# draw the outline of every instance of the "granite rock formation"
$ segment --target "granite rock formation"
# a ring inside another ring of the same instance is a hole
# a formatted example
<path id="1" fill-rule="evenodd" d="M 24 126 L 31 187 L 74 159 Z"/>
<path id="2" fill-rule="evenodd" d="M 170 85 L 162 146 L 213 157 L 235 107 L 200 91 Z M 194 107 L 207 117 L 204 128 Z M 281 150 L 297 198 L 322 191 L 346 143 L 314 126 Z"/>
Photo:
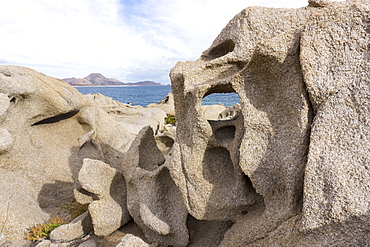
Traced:
<path id="1" fill-rule="evenodd" d="M 181 190 L 189 212 L 198 220 L 210 220 L 214 221 L 231 220 L 236 222 L 226 234 L 224 244 L 232 246 L 242 239 L 246 243 L 262 237 L 281 222 L 298 213 L 302 194 L 304 169 L 306 162 L 312 113 L 301 70 L 299 53 L 300 47 L 300 32 L 310 11 L 306 9 L 274 9 L 255 7 L 246 9 L 239 14 L 230 22 L 216 39 L 210 48 L 203 53 L 200 59 L 194 62 L 179 63 L 171 70 L 171 74 L 177 119 L 177 137 L 174 147 L 172 161 L 172 174 Z M 240 111 L 230 119 L 213 120 L 205 119 L 201 113 L 201 101 L 207 94 L 236 92 L 240 98 Z"/>
<path id="2" fill-rule="evenodd" d="M 79 241 L 80 246 L 99 245 L 101 240 L 117 233 L 120 237 L 114 242 L 120 246 L 366 246 L 370 241 L 370 173 L 369 169 L 370 113 L 369 47 L 370 41 L 370 3 L 366 0 L 349 0 L 345 2 L 331 2 L 327 0 L 309 0 L 309 7 L 297 9 L 247 8 L 232 19 L 209 48 L 196 61 L 179 63 L 170 71 L 177 126 L 152 124 L 140 125 L 136 131 L 128 131 L 130 121 L 115 121 L 127 107 L 134 114 L 136 109 L 98 96 L 92 100 L 81 95 L 67 84 L 29 69 L 11 66 L 0 66 L 0 173 L 0 196 L 6 200 L 0 200 L 0 243 L 7 244 L 29 226 L 47 219 L 49 207 L 54 207 L 75 197 L 80 203 L 89 204 L 89 211 L 68 224 L 54 230 L 51 240 L 40 242 L 37 246 L 51 245 L 55 241 Z M 215 106 L 207 113 L 201 103 L 206 95 L 218 93 L 238 93 L 241 103 L 230 107 Z M 172 109 L 171 95 L 156 106 L 162 117 Z M 22 211 L 22 199 L 29 207 Z M 129 225 L 137 226 L 138 231 L 131 231 Z M 88 233 L 93 228 L 96 234 Z"/>
<path id="3" fill-rule="evenodd" d="M 63 81 L 49 77 L 30 69 L 16 66 L 0 66 L 0 169 L 2 174 L 0 183 L 2 194 L 0 202 L 0 225 L 2 232 L 8 240 L 22 239 L 27 228 L 36 224 L 46 221 L 61 205 L 70 203 L 74 198 L 74 189 L 78 181 L 78 176 L 84 158 L 92 158 L 110 164 L 111 168 L 119 167 L 135 135 L 129 133 L 125 125 L 116 121 L 96 103 L 81 94 L 75 89 Z M 141 118 L 142 123 L 150 123 L 150 118 Z M 158 109 L 164 119 L 165 113 Z M 25 204 L 28 208 L 24 209 Z"/>
<path id="4" fill-rule="evenodd" d="M 174 246 L 186 246 L 188 242 L 188 232 L 186 226 L 186 221 L 188 213 L 182 201 L 182 195 L 171 177 L 165 157 L 158 148 L 154 138 L 152 127 L 147 126 L 141 130 L 133 142 L 122 164 L 122 172 L 126 180 L 127 194 L 127 204 L 128 210 L 135 221 L 143 231 L 147 239 L 163 246 L 173 245 Z"/>
<path id="5" fill-rule="evenodd" d="M 221 246 L 243 246 L 264 238 L 283 243 L 300 244 L 314 240 L 316 236 L 321 243 L 345 244 L 354 239 L 362 244 L 369 240 L 365 233 L 369 226 L 368 182 L 370 174 L 366 168 L 369 163 L 369 149 L 367 144 L 369 137 L 369 36 L 369 4 L 365 1 L 332 2 L 328 1 L 309 1 L 309 7 L 298 9 L 276 9 L 253 7 L 245 9 L 232 20 L 197 61 L 177 64 L 170 72 L 173 88 L 177 118 L 177 137 L 174 147 L 171 165 L 171 173 L 182 192 L 188 210 L 197 220 L 234 220 L 234 224 L 226 233 Z M 229 118 L 216 121 L 204 118 L 201 113 L 201 99 L 209 94 L 236 92 L 240 98 L 240 110 Z M 340 240 L 335 238 L 339 231 L 348 230 L 350 226 L 355 226 L 359 231 L 350 231 Z M 274 231 L 277 227 L 291 233 L 279 238 Z M 301 214 L 301 220 L 288 220 Z"/>
<path id="6" fill-rule="evenodd" d="M 100 160 L 84 159 L 82 168 L 79 172 L 78 180 L 81 187 L 80 193 L 88 192 L 88 196 L 91 196 L 94 200 L 89 203 L 88 210 L 91 216 L 94 232 L 98 236 L 107 236 L 131 220 L 131 216 L 128 212 L 126 204 L 127 199 L 126 194 L 125 180 L 120 172 Z M 79 203 L 84 204 L 84 201 Z"/>

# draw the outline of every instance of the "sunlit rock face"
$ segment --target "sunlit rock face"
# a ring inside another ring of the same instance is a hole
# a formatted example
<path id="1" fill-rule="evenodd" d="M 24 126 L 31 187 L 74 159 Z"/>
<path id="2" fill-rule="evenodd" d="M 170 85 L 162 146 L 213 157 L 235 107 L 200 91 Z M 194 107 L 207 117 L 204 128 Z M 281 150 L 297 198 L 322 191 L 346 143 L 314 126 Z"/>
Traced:
<path id="1" fill-rule="evenodd" d="M 116 122 L 106 113 L 88 100 L 74 88 L 62 81 L 42 74 L 28 68 L 13 66 L 0 66 L 0 166 L 1 174 L 6 174 L 10 177 L 18 177 L 11 185 L 0 181 L 1 189 L 4 194 L 4 200 L 0 200 L 0 222 L 7 222 L 3 232 L 8 239 L 22 239 L 27 228 L 37 223 L 41 223 L 47 219 L 45 212 L 49 212 L 48 208 L 59 207 L 66 203 L 70 203 L 74 198 L 73 192 L 77 178 L 78 172 L 82 165 L 82 159 L 87 157 L 94 158 L 108 162 L 113 166 L 118 166 L 127 145 L 132 139 L 123 126 Z M 18 184 L 18 188 L 27 194 L 27 203 L 18 204 L 19 198 L 14 190 L 14 184 Z M 34 214 L 29 218 L 26 208 L 28 204 L 32 206 Z M 18 205 L 21 209 L 16 211 L 14 205 Z M 24 218 L 31 219 L 25 222 Z"/>
<path id="2" fill-rule="evenodd" d="M 63 201 L 73 194 L 66 195 L 65 190 L 67 183 L 73 189 L 73 183 L 71 170 L 68 164 L 74 159 L 71 149 L 74 145 L 79 146 L 78 137 L 84 134 L 84 128 L 78 121 L 76 116 L 86 103 L 84 98 L 78 91 L 61 81 L 44 75 L 30 69 L 13 66 L 0 66 L 0 92 L 3 96 L 1 106 L 7 105 L 7 108 L 1 116 L 0 126 L 4 131 L 2 132 L 3 146 L 8 143 L 2 150 L 0 157 L 1 168 L 12 171 L 21 171 L 30 181 L 34 185 L 30 188 L 36 196 L 39 191 L 38 200 L 42 206 L 52 205 L 57 201 Z M 42 187 L 46 184 L 50 184 L 49 188 Z"/>
<path id="3" fill-rule="evenodd" d="M 261 246 L 280 241 L 284 245 L 289 237 L 290 243 L 304 244 L 320 242 L 335 244 L 344 244 L 353 239 L 362 244 L 366 238 L 363 231 L 351 232 L 339 242 L 335 240 L 338 229 L 348 229 L 354 226 L 364 230 L 369 214 L 369 190 L 366 184 L 370 177 L 367 167 L 369 160 L 369 149 L 366 143 L 369 139 L 369 35 L 369 3 L 363 0 L 340 2 L 312 0 L 307 8 L 295 9 L 277 9 L 254 7 L 245 9 L 230 21 L 210 47 L 195 62 L 179 62 L 170 72 L 174 96 L 177 124 L 177 134 L 171 166 L 171 174 L 181 191 L 189 213 L 198 220 L 234 220 L 234 224 L 225 234 L 222 246 L 235 246 L 247 244 L 259 239 Z M 221 114 L 219 120 L 206 119 L 201 113 L 201 100 L 210 93 L 238 93 L 240 100 L 240 109 L 225 117 Z M 285 237 L 278 237 L 273 230 L 280 225 L 279 231 Z"/>

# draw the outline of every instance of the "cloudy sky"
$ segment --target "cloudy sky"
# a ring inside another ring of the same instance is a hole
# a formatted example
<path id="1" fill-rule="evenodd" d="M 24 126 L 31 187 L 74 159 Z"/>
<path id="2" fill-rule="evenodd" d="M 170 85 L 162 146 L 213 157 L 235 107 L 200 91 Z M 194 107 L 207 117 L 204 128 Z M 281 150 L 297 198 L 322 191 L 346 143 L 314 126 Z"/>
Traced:
<path id="1" fill-rule="evenodd" d="M 203 50 L 207 49 L 215 38 L 232 17 L 246 7 L 251 6 L 282 7 L 294 8 L 307 6 L 307 0 L 13 0 L 9 1 L 1 0 L 0 5 L 0 64 L 10 64 L 30 67 L 38 71 L 57 78 L 78 77 L 85 77 L 91 73 L 101 73 L 107 77 L 112 77 L 125 82 L 135 82 L 145 80 L 151 80 L 166 84 L 170 82 L 168 76 L 169 70 L 179 61 L 194 60 L 198 58 Z"/>

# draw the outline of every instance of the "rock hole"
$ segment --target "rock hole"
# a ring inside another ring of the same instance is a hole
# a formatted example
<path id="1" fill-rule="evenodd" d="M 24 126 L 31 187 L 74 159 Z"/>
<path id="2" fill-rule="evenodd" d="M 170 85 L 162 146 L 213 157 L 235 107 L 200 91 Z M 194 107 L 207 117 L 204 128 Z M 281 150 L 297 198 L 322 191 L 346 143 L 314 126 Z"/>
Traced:
<path id="1" fill-rule="evenodd" d="M 233 140 L 235 136 L 236 128 L 235 126 L 224 126 L 226 127 L 222 127 L 216 130 L 215 135 L 216 139 L 222 140 L 225 141 L 231 141 Z"/>
<path id="2" fill-rule="evenodd" d="M 232 161 L 230 157 L 230 153 L 226 148 L 220 147 L 216 147 L 214 148 L 210 148 L 205 151 L 203 162 L 203 177 L 213 185 L 216 190 L 220 189 L 222 191 L 228 186 L 233 187 L 236 179 L 235 173 Z"/>
<path id="3" fill-rule="evenodd" d="M 239 95 L 235 93 L 231 85 L 225 84 L 227 85 L 216 85 L 214 86 L 206 92 L 201 102 L 202 106 L 202 110 L 203 118 L 210 120 L 225 120 L 219 117 L 222 115 L 229 115 L 228 109 L 234 105 L 239 105 L 240 100 Z"/>
<path id="4" fill-rule="evenodd" d="M 233 40 L 229 39 L 228 39 L 224 41 L 211 49 L 204 57 L 204 58 L 212 60 L 223 56 L 233 51 L 235 47 L 235 44 Z"/>
<path id="5" fill-rule="evenodd" d="M 11 103 L 16 103 L 16 98 L 14 97 L 13 96 L 10 100 Z"/>
<path id="6" fill-rule="evenodd" d="M 46 124 L 55 123 L 60 121 L 63 120 L 70 118 L 76 115 L 79 111 L 80 110 L 75 110 L 62 114 L 58 115 L 53 117 L 47 118 L 33 124 L 31 125 L 33 126 L 37 125 Z"/>
<path id="7" fill-rule="evenodd" d="M 222 104 L 226 106 L 231 106 L 237 103 L 240 103 L 240 100 L 238 94 L 234 93 L 213 93 L 203 98 L 202 103 L 202 105 L 211 105 Z"/>

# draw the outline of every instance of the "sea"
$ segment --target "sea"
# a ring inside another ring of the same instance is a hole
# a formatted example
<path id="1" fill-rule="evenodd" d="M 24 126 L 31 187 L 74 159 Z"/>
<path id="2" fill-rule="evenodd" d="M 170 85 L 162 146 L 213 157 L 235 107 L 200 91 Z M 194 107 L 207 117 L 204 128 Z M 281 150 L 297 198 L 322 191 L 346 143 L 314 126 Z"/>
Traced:
<path id="1" fill-rule="evenodd" d="M 99 93 L 112 98 L 113 99 L 120 102 L 135 105 L 140 105 L 144 107 L 151 103 L 156 103 L 160 101 L 170 92 L 172 92 L 170 85 L 164 85 L 162 86 L 106 86 L 84 87 L 76 87 L 82 94 L 95 93 Z M 239 103 L 239 96 L 235 93 L 217 93 L 206 96 L 202 101 L 202 104 L 205 105 L 223 104 L 226 106 L 230 106 Z"/>

